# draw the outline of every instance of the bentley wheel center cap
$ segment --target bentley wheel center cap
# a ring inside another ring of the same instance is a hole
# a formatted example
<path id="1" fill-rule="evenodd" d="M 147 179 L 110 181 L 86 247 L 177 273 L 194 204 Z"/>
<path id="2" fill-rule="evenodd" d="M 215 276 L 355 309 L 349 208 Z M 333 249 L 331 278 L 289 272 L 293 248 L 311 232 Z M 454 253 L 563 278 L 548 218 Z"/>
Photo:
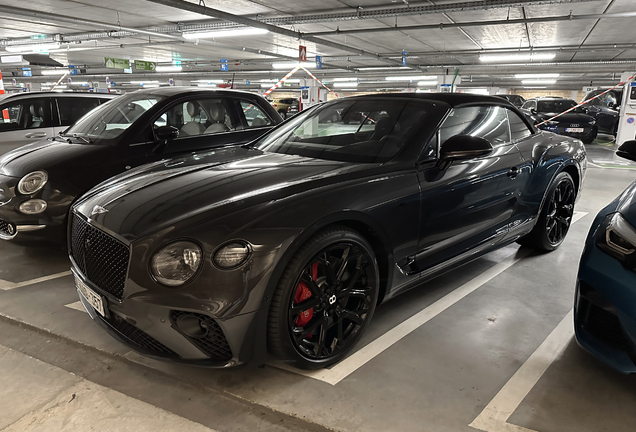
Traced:
<path id="1" fill-rule="evenodd" d="M 337 299 L 335 294 L 331 296 L 328 300 L 330 305 L 333 305 L 336 301 Z"/>

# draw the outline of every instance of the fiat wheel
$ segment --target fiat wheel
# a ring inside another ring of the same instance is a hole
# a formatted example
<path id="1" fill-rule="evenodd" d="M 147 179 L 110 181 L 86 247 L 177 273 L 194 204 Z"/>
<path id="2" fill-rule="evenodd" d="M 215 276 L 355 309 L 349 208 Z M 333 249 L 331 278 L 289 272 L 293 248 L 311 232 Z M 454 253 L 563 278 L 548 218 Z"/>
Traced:
<path id="1" fill-rule="evenodd" d="M 300 368 L 311 369 L 329 366 L 345 357 L 358 341 L 372 317 L 378 297 L 379 287 L 379 278 L 377 265 L 373 251 L 366 239 L 356 232 L 342 228 L 331 228 L 318 233 L 305 243 L 292 259 L 286 269 L 273 296 L 269 319 L 269 349 L 276 356 Z"/>

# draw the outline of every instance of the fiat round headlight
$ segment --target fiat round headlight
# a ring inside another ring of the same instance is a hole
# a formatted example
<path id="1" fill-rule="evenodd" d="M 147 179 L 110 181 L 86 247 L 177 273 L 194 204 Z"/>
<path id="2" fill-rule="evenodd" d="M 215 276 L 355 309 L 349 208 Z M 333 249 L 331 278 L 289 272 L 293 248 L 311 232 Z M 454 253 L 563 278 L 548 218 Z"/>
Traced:
<path id="1" fill-rule="evenodd" d="M 151 270 L 154 277 L 159 283 L 172 287 L 182 285 L 193 277 L 201 265 L 202 261 L 202 250 L 198 245 L 192 242 L 184 241 L 180 241 L 170 244 L 164 247 L 154 254 L 151 260 Z"/>
<path id="2" fill-rule="evenodd" d="M 47 202 L 43 200 L 39 199 L 32 199 L 22 203 L 19 207 L 19 211 L 24 214 L 37 214 L 41 213 L 46 210 L 47 206 Z"/>
<path id="3" fill-rule="evenodd" d="M 213 261 L 216 266 L 222 269 L 230 269 L 238 267 L 248 260 L 250 252 L 250 248 L 245 242 L 234 241 L 219 248 L 215 253 L 213 257 Z"/>
<path id="4" fill-rule="evenodd" d="M 44 187 L 48 180 L 48 174 L 44 171 L 35 171 L 26 175 L 19 181 L 18 186 L 18 191 L 22 194 L 32 194 L 38 191 Z"/>

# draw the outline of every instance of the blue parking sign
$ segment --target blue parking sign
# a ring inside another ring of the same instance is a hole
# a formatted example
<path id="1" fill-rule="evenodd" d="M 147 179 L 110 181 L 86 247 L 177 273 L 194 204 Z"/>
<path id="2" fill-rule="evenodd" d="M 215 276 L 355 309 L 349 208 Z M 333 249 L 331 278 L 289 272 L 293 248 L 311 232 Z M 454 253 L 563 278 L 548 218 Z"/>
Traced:
<path id="1" fill-rule="evenodd" d="M 316 64 L 316 68 L 321 69 L 322 67 L 322 56 L 320 56 L 316 55 L 315 60 Z"/>

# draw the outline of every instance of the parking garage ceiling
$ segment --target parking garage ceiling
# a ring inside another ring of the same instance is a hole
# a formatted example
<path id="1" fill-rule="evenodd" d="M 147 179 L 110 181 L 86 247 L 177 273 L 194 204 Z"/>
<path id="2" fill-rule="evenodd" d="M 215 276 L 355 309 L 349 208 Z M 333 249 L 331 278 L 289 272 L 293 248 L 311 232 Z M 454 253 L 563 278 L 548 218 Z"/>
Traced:
<path id="1" fill-rule="evenodd" d="M 24 64 L 4 63 L 6 56 L 47 46 L 49 59 L 64 65 L 77 65 L 83 69 L 87 78 L 103 79 L 107 75 L 113 80 L 123 81 L 132 77 L 121 70 L 105 68 L 105 57 L 152 61 L 162 65 L 181 64 L 181 71 L 166 73 L 133 71 L 135 75 L 164 80 L 232 79 L 241 84 L 282 77 L 288 70 L 272 68 L 273 63 L 298 61 L 298 45 L 306 45 L 308 61 L 313 62 L 316 56 L 322 56 L 322 69 L 313 69 L 318 78 L 355 77 L 360 79 L 359 89 L 379 89 L 387 76 L 461 74 L 464 85 L 520 88 L 524 86 L 516 74 L 560 74 L 553 87 L 560 89 L 579 89 L 587 85 L 604 86 L 615 83 L 622 72 L 635 70 L 636 61 L 636 28 L 633 24 L 636 13 L 633 0 L 443 0 L 410 2 L 406 0 L 326 0 L 320 1 L 254 0 L 188 1 L 184 0 L 114 1 L 81 0 L 77 1 L 35 0 L 25 4 L 2 0 L 0 10 L 0 53 L 3 57 L 2 73 L 19 75 Z M 42 81 L 50 78 L 39 73 L 45 66 L 32 66 L 33 76 L 20 81 Z M 257 34 L 224 37 L 219 31 L 247 30 Z M 221 59 L 228 59 L 229 71 L 221 71 Z M 407 67 L 402 66 L 402 51 L 407 51 Z"/>

